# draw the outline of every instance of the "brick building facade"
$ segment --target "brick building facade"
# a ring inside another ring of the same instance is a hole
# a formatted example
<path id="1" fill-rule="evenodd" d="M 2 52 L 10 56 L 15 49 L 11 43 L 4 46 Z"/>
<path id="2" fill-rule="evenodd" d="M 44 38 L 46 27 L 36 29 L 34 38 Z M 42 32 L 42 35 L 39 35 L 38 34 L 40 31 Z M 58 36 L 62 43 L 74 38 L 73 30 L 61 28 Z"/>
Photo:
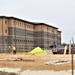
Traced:
<path id="1" fill-rule="evenodd" d="M 58 28 L 44 23 L 36 23 L 23 20 L 18 18 L 12 17 L 0 16 L 0 50 L 1 50 L 0 52 L 8 52 L 8 50 L 10 51 L 11 46 L 16 46 L 18 52 L 19 51 L 25 51 L 27 49 L 31 49 L 37 46 L 40 46 L 42 48 L 50 48 L 50 45 L 60 45 L 61 43 L 61 31 L 58 31 Z"/>

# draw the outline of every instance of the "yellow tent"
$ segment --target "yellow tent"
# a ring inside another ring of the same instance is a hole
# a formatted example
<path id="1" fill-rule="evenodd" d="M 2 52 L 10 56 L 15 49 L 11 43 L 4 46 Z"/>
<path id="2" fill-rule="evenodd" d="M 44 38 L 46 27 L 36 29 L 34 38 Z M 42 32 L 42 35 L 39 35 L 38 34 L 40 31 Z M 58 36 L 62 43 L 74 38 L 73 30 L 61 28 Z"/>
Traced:
<path id="1" fill-rule="evenodd" d="M 33 49 L 33 50 L 29 52 L 30 54 L 39 55 L 47 55 L 48 53 L 40 48 L 41 47 L 37 47 Z"/>

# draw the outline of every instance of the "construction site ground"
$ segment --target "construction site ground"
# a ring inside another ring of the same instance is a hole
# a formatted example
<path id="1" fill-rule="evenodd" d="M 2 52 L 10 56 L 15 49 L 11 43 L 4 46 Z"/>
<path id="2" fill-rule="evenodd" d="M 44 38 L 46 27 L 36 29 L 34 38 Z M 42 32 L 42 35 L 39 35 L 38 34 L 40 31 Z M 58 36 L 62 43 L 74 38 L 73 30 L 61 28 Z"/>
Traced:
<path id="1" fill-rule="evenodd" d="M 7 68 L 5 67 L 12 68 L 21 68 L 23 70 L 53 70 L 57 71 L 64 70 L 68 70 L 72 69 L 72 63 L 71 65 L 72 61 L 71 63 L 72 57 L 71 53 L 70 55 L 66 54 L 68 55 L 59 54 L 53 55 L 54 54 L 42 55 L 38 56 L 34 55 L 32 55 L 25 53 L 18 53 L 15 55 L 14 55 L 11 53 L 2 53 L 4 54 L 0 54 L 0 68 Z M 63 60 L 61 61 L 65 60 L 69 60 L 71 62 L 69 64 L 59 65 L 46 65 L 43 63 L 50 61 L 54 61 L 55 60 Z M 17 59 L 20 58 L 21 59 L 22 57 L 22 60 L 15 60 L 17 61 L 13 60 L 12 61 L 13 58 Z M 7 59 L 11 59 L 10 61 L 6 60 Z M 75 59 L 75 55 L 73 55 L 74 57 L 74 61 Z M 75 61 L 73 62 L 75 63 Z M 74 65 L 75 68 L 75 64 Z"/>

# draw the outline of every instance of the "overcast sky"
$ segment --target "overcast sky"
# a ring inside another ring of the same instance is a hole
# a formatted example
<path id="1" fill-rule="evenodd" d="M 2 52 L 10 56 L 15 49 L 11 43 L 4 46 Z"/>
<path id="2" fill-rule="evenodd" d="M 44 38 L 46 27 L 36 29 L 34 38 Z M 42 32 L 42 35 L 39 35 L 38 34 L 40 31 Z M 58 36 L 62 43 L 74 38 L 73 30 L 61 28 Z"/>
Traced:
<path id="1" fill-rule="evenodd" d="M 60 31 L 62 31 L 62 43 L 65 42 L 65 43 L 69 43 L 70 38 L 73 37 L 75 41 L 75 0 L 0 0 L 0 16 L 4 15 L 5 16 L 11 16 L 23 19 L 28 21 L 37 22 L 43 22 L 59 28 Z"/>

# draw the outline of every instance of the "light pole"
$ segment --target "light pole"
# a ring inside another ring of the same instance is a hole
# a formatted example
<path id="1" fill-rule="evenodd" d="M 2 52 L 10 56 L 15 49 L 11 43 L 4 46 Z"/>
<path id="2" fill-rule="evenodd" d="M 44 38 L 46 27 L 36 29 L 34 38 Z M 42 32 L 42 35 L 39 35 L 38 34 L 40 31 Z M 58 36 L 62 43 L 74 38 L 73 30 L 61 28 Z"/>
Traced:
<path id="1" fill-rule="evenodd" d="M 16 48 L 16 40 L 17 42 L 16 37 L 16 23 L 14 19 L 14 35 L 15 41 L 14 39 L 15 45 Z"/>
<path id="2" fill-rule="evenodd" d="M 72 75 L 74 75 L 74 68 L 73 57 L 73 51 L 72 53 Z"/>
<path id="3" fill-rule="evenodd" d="M 2 48 L 3 50 L 2 51 L 4 52 L 4 29 L 3 18 L 2 19 Z"/>
<path id="4" fill-rule="evenodd" d="M 71 51 L 72 59 L 72 75 L 74 75 L 74 64 L 73 61 L 74 63 L 73 59 L 74 57 L 73 56 L 73 51 L 71 47 Z M 74 43 L 73 36 L 71 40 L 72 40 L 73 47 L 74 47 Z"/>
<path id="5" fill-rule="evenodd" d="M 24 25 L 25 29 L 24 27 L 25 35 L 25 50 L 26 48 L 26 21 Z"/>

